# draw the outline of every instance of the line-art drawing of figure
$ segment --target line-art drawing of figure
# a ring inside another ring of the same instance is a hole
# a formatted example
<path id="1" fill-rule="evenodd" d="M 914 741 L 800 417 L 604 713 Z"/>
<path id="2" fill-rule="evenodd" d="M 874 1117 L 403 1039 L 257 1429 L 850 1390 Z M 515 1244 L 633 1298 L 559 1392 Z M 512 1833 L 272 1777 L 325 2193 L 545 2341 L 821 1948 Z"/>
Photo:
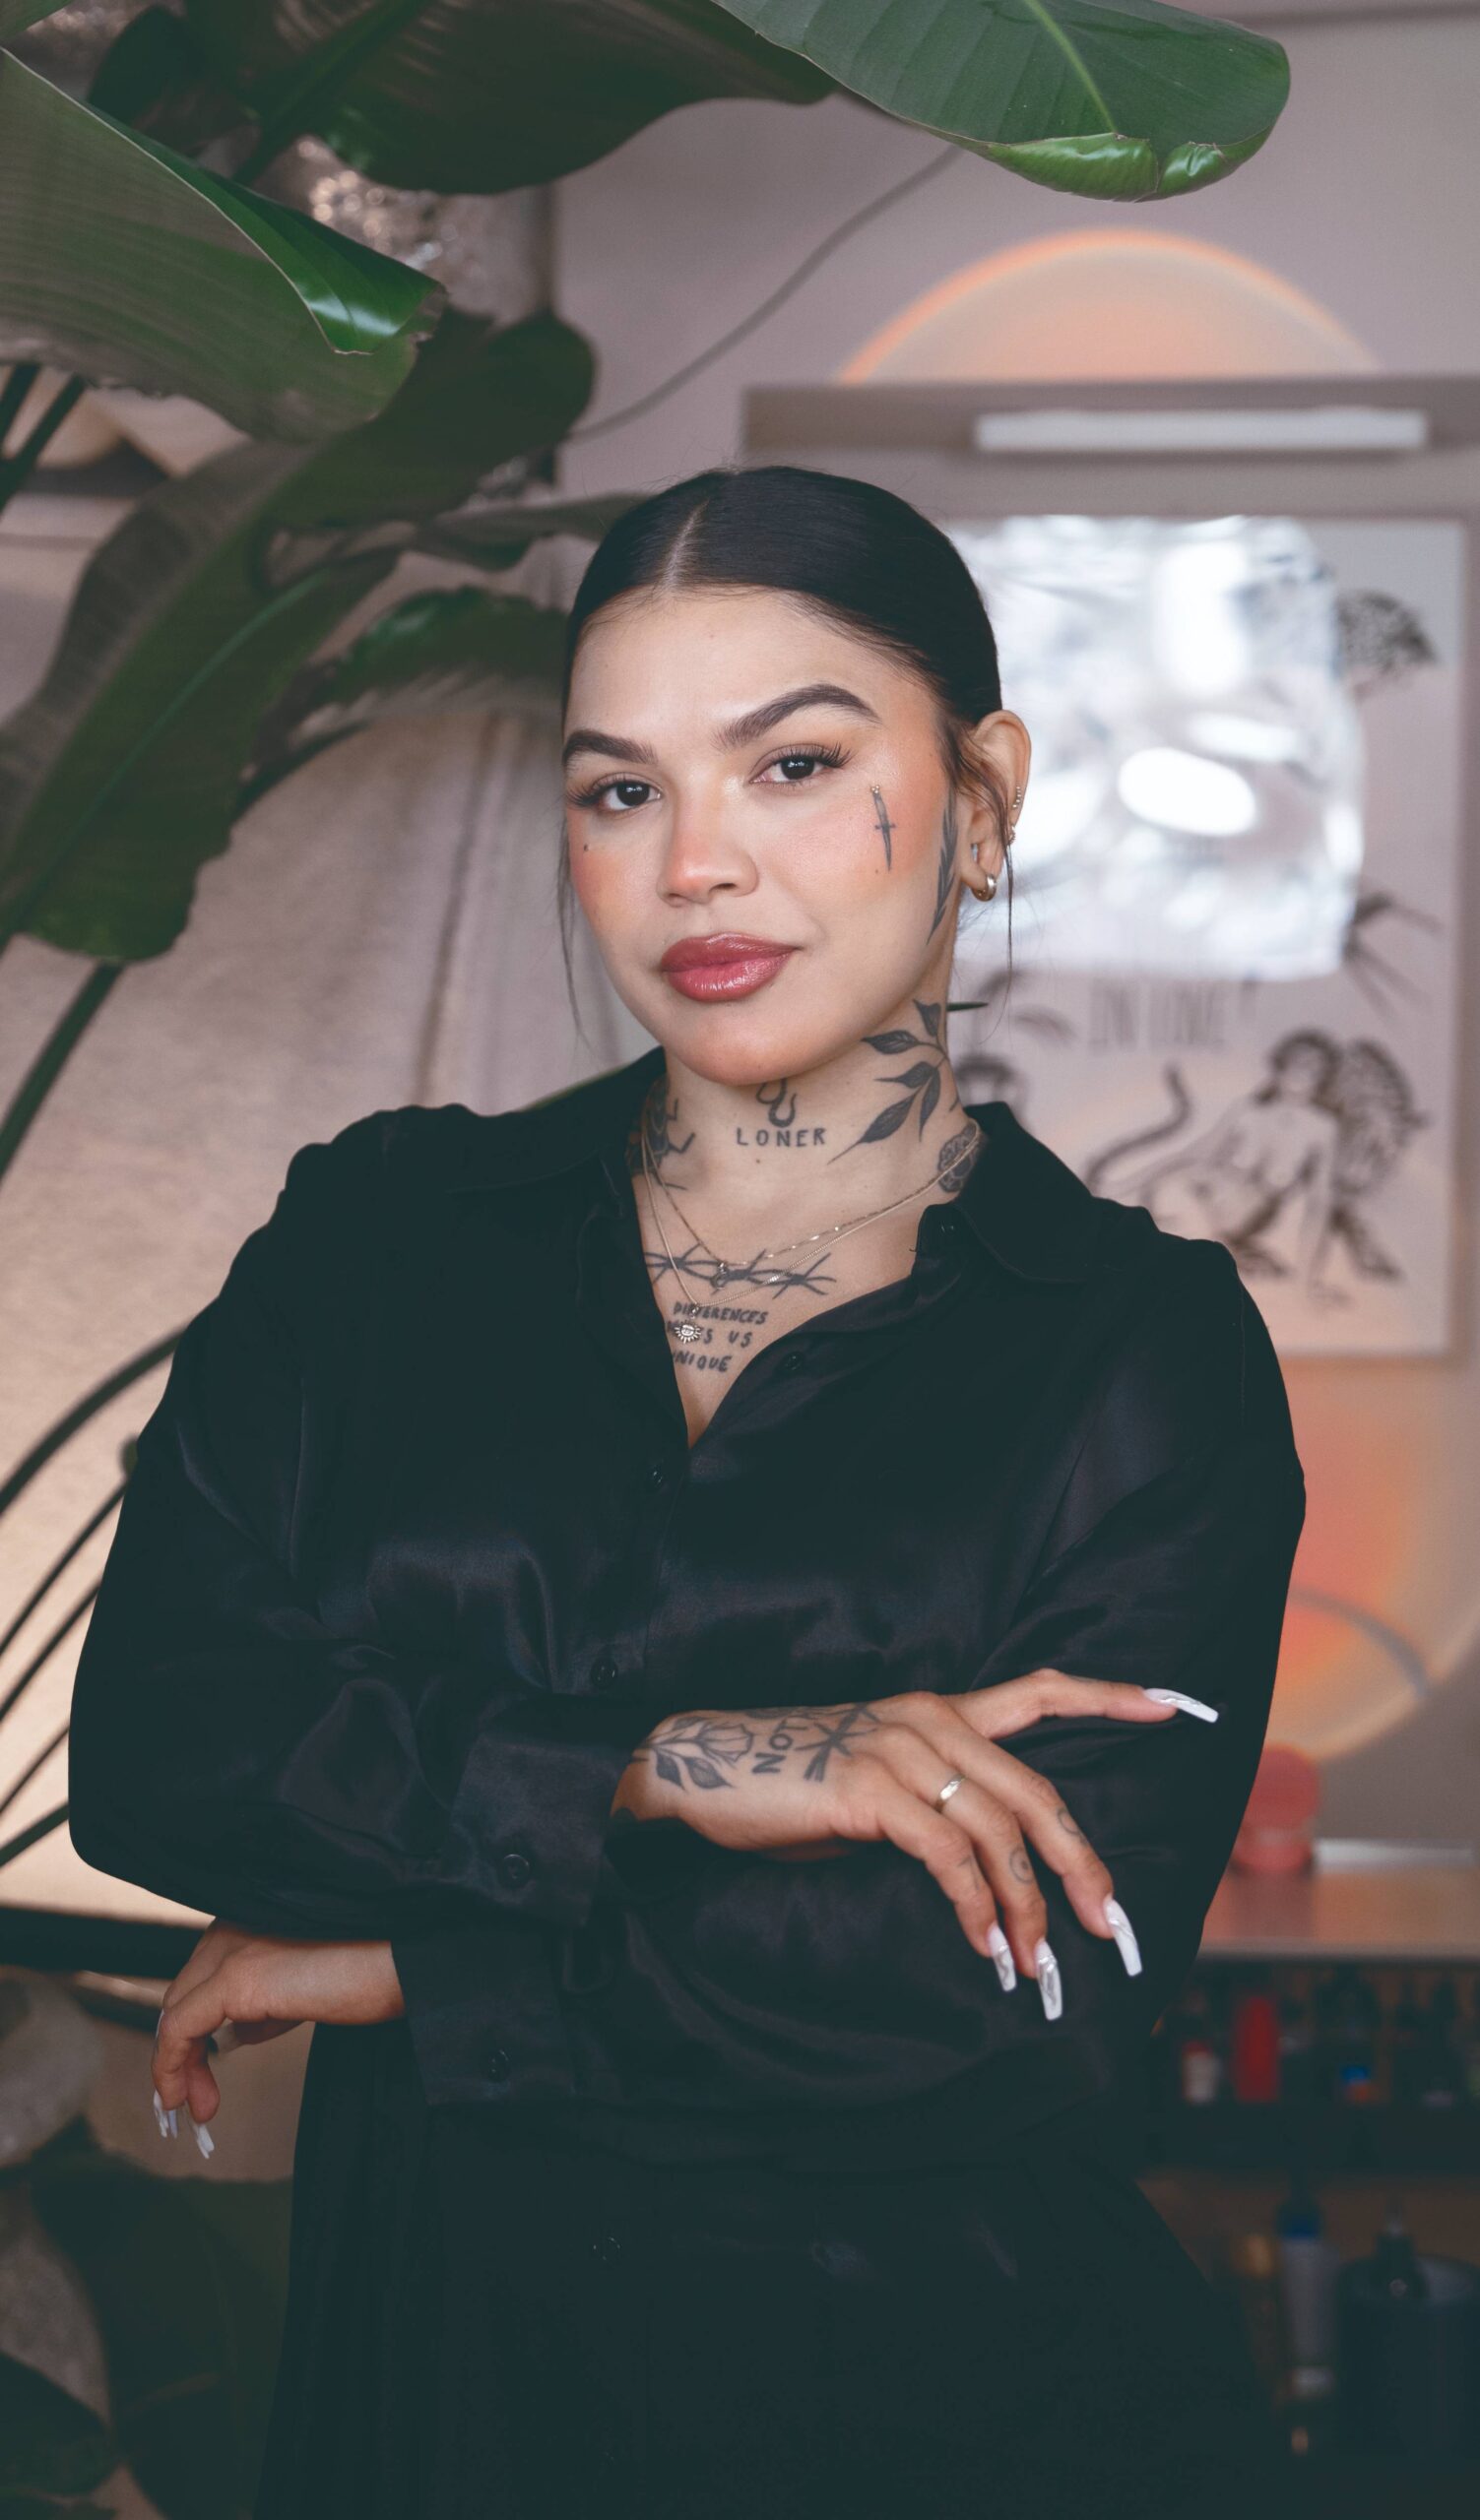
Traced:
<path id="1" fill-rule="evenodd" d="M 1362 1205 L 1387 1180 L 1409 1139 L 1431 1117 L 1415 1108 L 1408 1078 L 1386 1047 L 1367 1039 L 1340 1044 L 1327 1032 L 1313 1028 L 1288 1033 L 1269 1049 L 1264 1080 L 1231 1102 L 1210 1125 L 1146 1164 L 1145 1150 L 1176 1135 L 1192 1117 L 1192 1099 L 1175 1062 L 1162 1071 L 1175 1107 L 1171 1118 L 1104 1149 L 1082 1168 L 1087 1186 L 1103 1195 L 1145 1205 L 1165 1230 L 1225 1241 L 1245 1277 L 1294 1278 L 1312 1303 L 1321 1306 L 1351 1301 L 1324 1274 L 1330 1257 L 1340 1247 L 1358 1278 L 1399 1279 L 1404 1273 L 1380 1242 Z M 1290 1256 L 1272 1246 L 1277 1231 Z"/>

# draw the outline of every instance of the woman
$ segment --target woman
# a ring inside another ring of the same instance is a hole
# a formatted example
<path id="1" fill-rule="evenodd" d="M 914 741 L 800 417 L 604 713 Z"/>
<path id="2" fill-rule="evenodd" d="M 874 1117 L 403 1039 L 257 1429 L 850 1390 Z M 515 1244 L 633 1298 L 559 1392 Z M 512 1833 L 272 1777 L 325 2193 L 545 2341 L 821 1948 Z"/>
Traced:
<path id="1" fill-rule="evenodd" d="M 72 1742 L 74 1837 L 88 1861 L 215 1915 L 167 1995 L 153 2063 L 161 2108 L 214 2119 L 213 2034 L 314 2021 L 295 2166 L 292 2282 L 258 2520 L 740 2515 L 1230 2514 L 1275 2498 L 1274 2431 L 1227 2313 L 1136 2187 L 1116 2135 L 1151 2029 L 1189 1968 L 1259 1757 L 1304 1487 L 1272 1346 L 1226 1251 L 1091 1193 L 1000 1102 L 959 1104 L 944 1027 L 959 901 L 996 893 L 1028 776 L 1029 734 L 1000 701 L 992 629 L 954 546 L 904 502 L 859 481 L 774 467 L 705 472 L 635 507 L 591 557 L 570 619 L 564 744 L 568 877 L 618 992 L 657 1045 L 623 1068 L 525 1109 L 377 1111 L 293 1157 L 278 1205 L 183 1338 L 140 1449 L 78 1676 Z"/>

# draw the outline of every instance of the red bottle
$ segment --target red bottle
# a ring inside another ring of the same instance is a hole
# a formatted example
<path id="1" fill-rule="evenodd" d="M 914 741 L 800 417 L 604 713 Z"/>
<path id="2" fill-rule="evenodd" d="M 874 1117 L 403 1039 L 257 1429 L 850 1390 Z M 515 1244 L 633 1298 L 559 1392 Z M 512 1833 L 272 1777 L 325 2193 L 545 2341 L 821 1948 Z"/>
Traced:
<path id="1" fill-rule="evenodd" d="M 1269 2103 L 1280 2098 L 1280 2024 L 1277 2002 L 1266 1986 L 1260 1985 L 1241 1991 L 1234 2004 L 1230 2048 L 1230 2079 L 1233 2098 L 1242 2103 Z"/>

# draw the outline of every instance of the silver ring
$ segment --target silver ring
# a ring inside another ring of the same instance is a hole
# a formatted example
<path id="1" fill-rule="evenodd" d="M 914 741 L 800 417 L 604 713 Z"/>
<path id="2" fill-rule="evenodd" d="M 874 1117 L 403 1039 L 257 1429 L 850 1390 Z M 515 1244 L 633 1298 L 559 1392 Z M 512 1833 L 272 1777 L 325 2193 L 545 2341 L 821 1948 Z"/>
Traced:
<path id="1" fill-rule="evenodd" d="M 938 1810 L 943 1809 L 945 1802 L 949 1799 L 965 1781 L 962 1775 L 958 1773 L 950 1775 L 934 1798 L 934 1807 Z"/>

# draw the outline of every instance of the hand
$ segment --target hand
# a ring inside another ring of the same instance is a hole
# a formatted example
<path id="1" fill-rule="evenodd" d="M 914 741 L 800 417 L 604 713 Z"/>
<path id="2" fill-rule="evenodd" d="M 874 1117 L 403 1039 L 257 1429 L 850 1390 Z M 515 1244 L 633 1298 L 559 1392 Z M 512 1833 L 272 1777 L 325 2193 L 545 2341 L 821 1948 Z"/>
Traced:
<path id="1" fill-rule="evenodd" d="M 300 1941 L 262 1936 L 218 1920 L 206 1929 L 165 1993 L 151 2064 L 159 2113 L 185 2104 L 199 2126 L 215 2115 L 222 2096 L 207 2059 L 208 2042 L 218 2048 L 262 2042 L 307 2022 L 371 2023 L 399 2017 L 406 2008 L 389 1942 Z"/>
<path id="2" fill-rule="evenodd" d="M 996 1745 L 1004 1737 L 1055 1714 L 1159 1724 L 1178 1712 L 1133 1684 L 1079 1678 L 1048 1667 L 1013 1680 L 959 1695 L 915 1691 L 869 1701 L 683 1713 L 662 1720 L 634 1750 L 613 1801 L 644 1818 L 674 1815 L 722 1846 L 793 1858 L 845 1850 L 847 1842 L 888 1840 L 926 1864 L 952 1902 L 969 1942 L 996 1961 L 1008 1984 L 1007 1951 L 1026 1975 L 1037 1977 L 1048 1913 L 1024 1838 L 1061 1876 L 1077 1916 L 1091 1933 L 1118 1941 L 1129 1969 L 1134 1940 L 1105 1914 L 1114 1881 L 1051 1783 Z M 933 1805 L 942 1782 L 955 1772 L 966 1780 L 941 1810 Z"/>

